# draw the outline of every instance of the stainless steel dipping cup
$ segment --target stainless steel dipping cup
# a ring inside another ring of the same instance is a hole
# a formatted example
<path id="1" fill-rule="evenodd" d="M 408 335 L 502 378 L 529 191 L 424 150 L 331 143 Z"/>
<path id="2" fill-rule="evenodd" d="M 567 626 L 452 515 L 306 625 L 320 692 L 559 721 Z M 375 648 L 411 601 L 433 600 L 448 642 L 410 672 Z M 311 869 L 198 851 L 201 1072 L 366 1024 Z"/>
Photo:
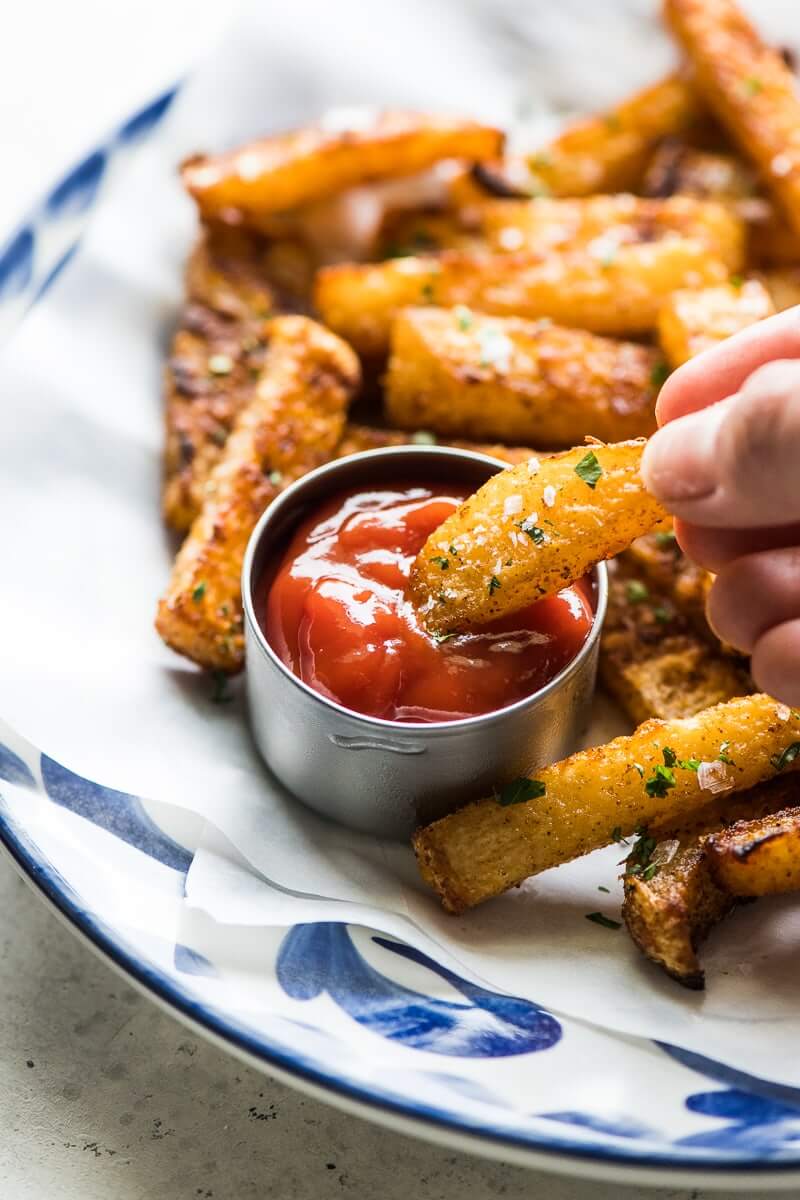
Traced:
<path id="1" fill-rule="evenodd" d="M 395 722 L 358 714 L 325 697 L 297 678 L 272 650 L 260 626 L 254 606 L 263 572 L 279 561 L 296 526 L 330 497 L 352 488 L 414 483 L 460 483 L 475 489 L 507 464 L 477 453 L 438 446 L 403 446 L 364 452 L 326 464 L 289 486 L 267 509 L 252 534 L 244 560 L 242 584 L 246 643 L 246 678 L 251 726 L 259 751 L 276 777 L 308 806 L 346 826 L 383 837 L 407 839 L 414 828 L 570 753 L 588 722 L 595 682 L 600 632 L 606 607 L 607 579 L 604 563 L 593 570 L 595 620 L 588 638 L 574 659 L 546 686 L 506 708 L 463 720 L 414 724 Z"/>

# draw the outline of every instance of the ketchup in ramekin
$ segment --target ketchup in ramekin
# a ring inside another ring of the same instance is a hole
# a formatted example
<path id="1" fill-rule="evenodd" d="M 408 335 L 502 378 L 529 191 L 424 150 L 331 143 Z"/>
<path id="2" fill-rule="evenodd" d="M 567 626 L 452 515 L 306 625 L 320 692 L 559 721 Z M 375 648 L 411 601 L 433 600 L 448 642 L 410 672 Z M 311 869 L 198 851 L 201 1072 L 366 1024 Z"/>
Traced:
<path id="1" fill-rule="evenodd" d="M 456 721 L 502 709 L 539 690 L 572 661 L 586 641 L 594 621 L 590 587 L 583 580 L 503 621 L 436 639 L 424 630 L 407 594 L 411 565 L 428 537 L 469 494 L 469 488 L 456 485 L 395 484 L 349 490 L 329 499 L 297 528 L 280 562 L 268 566 L 259 589 L 258 616 L 268 642 L 281 661 L 312 689 L 358 714 L 404 723 Z M 449 560 L 444 550 L 436 561 L 445 576 Z"/>

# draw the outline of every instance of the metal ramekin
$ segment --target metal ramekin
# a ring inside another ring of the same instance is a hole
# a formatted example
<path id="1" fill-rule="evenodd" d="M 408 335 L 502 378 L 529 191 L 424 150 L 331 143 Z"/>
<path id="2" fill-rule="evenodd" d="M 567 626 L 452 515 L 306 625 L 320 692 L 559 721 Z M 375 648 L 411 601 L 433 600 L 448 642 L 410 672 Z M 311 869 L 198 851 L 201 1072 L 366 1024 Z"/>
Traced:
<path id="1" fill-rule="evenodd" d="M 285 490 L 265 512 L 251 536 L 243 566 L 247 693 L 253 734 L 263 758 L 280 781 L 309 806 L 346 826 L 390 838 L 406 839 L 416 826 L 568 754 L 587 725 L 595 681 L 600 631 L 606 607 L 607 583 L 605 565 L 595 568 L 595 619 L 589 637 L 575 658 L 545 687 L 505 709 L 459 721 L 418 724 L 399 723 L 358 714 L 322 696 L 291 673 L 270 647 L 255 616 L 254 594 L 265 566 L 281 556 L 288 537 L 302 519 L 332 495 L 353 487 L 403 482 L 461 482 L 476 488 L 507 465 L 482 454 L 436 446 L 406 446 L 362 452 L 330 463 L 306 475 Z"/>

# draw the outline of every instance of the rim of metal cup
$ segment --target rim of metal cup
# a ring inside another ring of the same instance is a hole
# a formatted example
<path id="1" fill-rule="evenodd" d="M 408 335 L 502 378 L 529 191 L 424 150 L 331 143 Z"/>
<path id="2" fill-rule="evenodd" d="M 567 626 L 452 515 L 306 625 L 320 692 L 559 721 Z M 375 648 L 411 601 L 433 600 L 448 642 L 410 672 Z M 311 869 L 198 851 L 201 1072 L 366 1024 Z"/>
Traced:
<path id="1" fill-rule="evenodd" d="M 600 635 L 606 613 L 608 589 L 606 563 L 595 564 L 592 573 L 596 587 L 593 622 L 586 640 L 572 660 L 547 684 L 510 705 L 482 714 L 460 719 L 432 722 L 400 722 L 361 713 L 323 695 L 293 673 L 275 652 L 266 637 L 257 618 L 253 601 L 253 589 L 260 580 L 253 578 L 255 562 L 271 527 L 278 525 L 289 509 L 299 501 L 305 491 L 313 489 L 321 479 L 328 479 L 331 485 L 329 494 L 335 494 L 337 476 L 346 474 L 356 460 L 378 464 L 386 460 L 418 459 L 420 468 L 427 457 L 431 460 L 431 480 L 436 478 L 435 461 L 466 462 L 493 469 L 492 474 L 509 467 L 507 462 L 479 452 L 454 447 L 434 445 L 402 445 L 364 451 L 333 460 L 303 475 L 280 493 L 261 516 L 249 539 L 243 563 L 241 585 L 245 621 L 262 652 L 294 687 L 331 712 L 373 728 L 408 734 L 440 736 L 494 723 L 535 704 L 545 696 L 559 689 L 565 681 L 580 669 Z M 284 541 L 288 529 L 282 528 L 278 540 Z M 376 468 L 376 485 L 380 485 L 380 473 Z M 411 479 L 419 469 L 410 467 Z"/>

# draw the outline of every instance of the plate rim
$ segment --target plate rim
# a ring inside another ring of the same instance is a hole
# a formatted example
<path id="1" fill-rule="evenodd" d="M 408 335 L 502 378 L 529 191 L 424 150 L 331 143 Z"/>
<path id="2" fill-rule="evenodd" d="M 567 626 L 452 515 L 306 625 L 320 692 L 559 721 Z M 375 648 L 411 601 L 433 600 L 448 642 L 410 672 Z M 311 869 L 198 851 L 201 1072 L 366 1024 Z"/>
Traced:
<path id="1" fill-rule="evenodd" d="M 794 1161 L 772 1162 L 756 1157 L 735 1162 L 699 1157 L 679 1159 L 680 1150 L 670 1152 L 668 1159 L 650 1151 L 629 1153 L 561 1138 L 556 1144 L 537 1131 L 524 1136 L 474 1126 L 410 1100 L 392 1100 L 321 1068 L 316 1070 L 297 1059 L 292 1052 L 266 1048 L 184 989 L 158 968 L 128 950 L 58 884 L 58 876 L 43 857 L 37 857 L 16 832 L 6 813 L 0 811 L 0 848 L 36 895 L 81 941 L 164 1010 L 214 1044 L 257 1069 L 270 1072 L 284 1082 L 351 1114 L 428 1142 L 516 1165 L 578 1178 L 654 1186 L 699 1186 L 748 1191 L 755 1187 L 781 1191 L 800 1184 L 800 1153 Z M 109 161 L 122 146 L 145 140 L 158 128 L 185 80 L 179 80 L 132 111 L 115 129 L 63 172 L 40 201 L 13 225 L 0 246 L 0 260 L 24 231 L 59 218 L 48 216 L 48 200 L 86 163 L 102 152 Z M 34 276 L 17 294 L 25 298 L 16 327 L 43 297 L 62 269 L 69 269 L 83 233 L 82 227 L 55 264 L 45 264 L 41 279 Z M 93 198 L 86 210 L 87 222 L 94 204 Z"/>

